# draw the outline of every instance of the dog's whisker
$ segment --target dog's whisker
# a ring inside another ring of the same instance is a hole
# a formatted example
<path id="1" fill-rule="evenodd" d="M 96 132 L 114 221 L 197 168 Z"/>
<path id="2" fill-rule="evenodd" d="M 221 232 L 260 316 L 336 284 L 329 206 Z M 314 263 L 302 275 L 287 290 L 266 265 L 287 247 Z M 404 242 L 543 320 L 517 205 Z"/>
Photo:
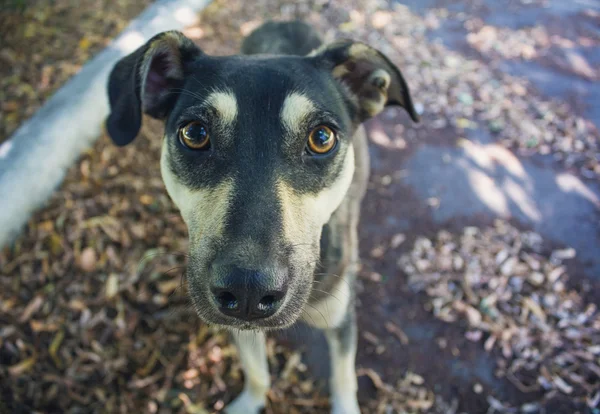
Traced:
<path id="1" fill-rule="evenodd" d="M 309 247 L 316 248 L 319 246 L 312 243 L 300 243 L 296 244 L 293 244 L 288 246 L 289 248 L 304 247 L 308 246 Z"/>
<path id="2" fill-rule="evenodd" d="M 307 312 L 306 311 L 304 308 L 302 311 L 302 314 L 306 314 L 311 320 L 311 322 L 312 322 L 315 327 L 316 325 L 316 324 L 314 320 L 311 315 Z"/>
<path id="3" fill-rule="evenodd" d="M 352 285 L 350 281 L 346 280 L 345 278 L 341 278 L 340 281 L 345 283 L 348 287 L 352 289 Z M 324 281 L 314 279 L 312 283 L 325 284 L 327 283 Z M 326 276 L 328 276 L 328 274 L 323 274 Z"/>
<path id="4" fill-rule="evenodd" d="M 317 272 L 313 275 L 318 276 L 333 276 L 339 278 L 345 278 L 345 275 L 340 275 L 333 273 Z"/>
<path id="5" fill-rule="evenodd" d="M 320 314 L 324 321 L 327 327 L 329 328 L 329 326 L 328 321 L 320 310 L 316 307 L 309 303 L 306 304 L 311 307 L 313 309 Z"/>
<path id="6" fill-rule="evenodd" d="M 182 256 L 189 260 L 190 256 L 185 253 L 179 251 L 163 252 L 158 252 L 150 253 L 143 256 L 138 263 L 136 271 L 138 275 L 143 271 L 146 266 L 146 264 L 152 260 L 156 257 L 161 256 Z"/>
<path id="7" fill-rule="evenodd" d="M 170 93 L 178 93 L 193 97 L 199 100 L 203 100 L 204 98 L 200 95 L 189 90 L 180 88 L 170 88 L 165 92 Z"/>
<path id="8" fill-rule="evenodd" d="M 210 90 L 207 86 L 206 88 L 205 82 L 200 81 L 197 77 L 192 74 L 191 77 L 194 81 L 196 81 L 199 86 L 201 92 L 206 93 L 210 91 Z"/>
<path id="9" fill-rule="evenodd" d="M 181 266 L 176 266 L 166 271 L 161 273 L 161 276 L 165 276 L 166 275 L 168 276 L 169 273 L 176 270 L 184 268 L 184 266 L 179 265 Z M 170 298 L 175 291 L 169 295 Z M 132 284 L 135 282 L 131 282 Z M 174 289 L 177 290 L 177 289 L 178 288 Z"/>
<path id="10" fill-rule="evenodd" d="M 185 269 L 185 266 L 184 266 L 178 265 L 180 266 L 176 266 L 166 271 L 161 273 L 161 276 L 169 276 L 169 273 L 173 271 L 178 270 Z"/>
<path id="11" fill-rule="evenodd" d="M 185 276 L 185 272 L 182 272 L 180 279 L 179 287 L 178 285 L 169 296 L 169 298 L 173 297 L 176 293 L 183 292 L 186 290 L 186 286 L 185 279 L 184 274 Z"/>
<path id="12" fill-rule="evenodd" d="M 180 306 L 173 307 L 171 308 L 170 306 L 168 313 L 169 318 L 172 318 L 176 316 L 176 314 L 184 312 L 187 313 L 191 313 L 196 314 L 193 303 L 191 301 L 189 297 L 184 297 L 184 303 Z"/>
<path id="13" fill-rule="evenodd" d="M 183 256 L 187 258 L 191 258 L 190 257 L 187 253 L 175 250 L 173 251 L 165 252 L 159 251 L 151 253 L 149 253 L 143 256 L 140 260 L 144 260 L 153 257 L 161 255 L 178 255 Z"/>
<path id="14" fill-rule="evenodd" d="M 347 285 L 350 290 L 353 290 L 353 284 L 345 278 L 339 278 L 339 281 L 342 282 Z M 326 286 L 326 283 L 327 282 L 314 279 L 313 278 L 313 282 L 316 283 L 321 284 L 325 284 Z M 335 286 L 331 288 L 334 289 L 338 290 L 340 289 L 336 286 Z M 328 274 L 325 274 L 325 276 L 328 276 Z"/>
<path id="15" fill-rule="evenodd" d="M 314 276 L 322 276 L 327 277 L 331 276 L 336 278 L 340 280 L 340 281 L 344 281 L 348 283 L 349 283 L 347 276 L 343 275 L 339 275 L 332 273 L 315 273 Z"/>
<path id="16" fill-rule="evenodd" d="M 323 293 L 334 298 L 341 304 L 343 304 L 343 302 L 336 296 L 331 292 L 326 291 L 319 289 L 317 289 L 313 288 L 314 291 Z"/>
<path id="17" fill-rule="evenodd" d="M 329 310 L 329 306 L 328 301 L 325 301 L 325 309 L 328 315 L 329 319 L 330 321 L 331 319 L 331 314 Z M 339 299 L 338 300 L 339 302 Z M 341 304 L 341 301 L 340 302 Z"/>

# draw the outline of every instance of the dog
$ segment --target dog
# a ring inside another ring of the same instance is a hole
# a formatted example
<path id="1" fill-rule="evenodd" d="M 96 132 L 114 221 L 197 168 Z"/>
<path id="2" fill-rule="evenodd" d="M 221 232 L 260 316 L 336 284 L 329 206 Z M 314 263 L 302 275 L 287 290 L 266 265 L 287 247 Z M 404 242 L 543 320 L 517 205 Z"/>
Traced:
<path id="1" fill-rule="evenodd" d="M 397 67 L 379 51 L 363 43 L 344 39 L 326 45 L 308 24 L 297 22 L 267 22 L 244 39 L 240 56 L 209 56 L 179 31 L 161 32 L 115 65 L 109 77 L 108 92 L 111 111 L 106 121 L 107 132 L 117 146 L 128 145 L 139 133 L 143 114 L 165 121 L 161 155 L 161 173 L 169 195 L 179 209 L 189 231 L 189 260 L 186 275 L 190 297 L 198 316 L 207 323 L 229 329 L 236 344 L 245 376 L 244 391 L 224 410 L 230 414 L 253 414 L 263 410 L 270 385 L 264 332 L 289 327 L 300 319 L 324 332 L 330 350 L 331 370 L 330 387 L 332 413 L 359 414 L 355 368 L 357 340 L 353 287 L 359 262 L 357 228 L 361 201 L 365 195 L 369 171 L 367 139 L 362 123 L 390 105 L 402 106 L 416 123 L 418 119 L 406 81 Z"/>

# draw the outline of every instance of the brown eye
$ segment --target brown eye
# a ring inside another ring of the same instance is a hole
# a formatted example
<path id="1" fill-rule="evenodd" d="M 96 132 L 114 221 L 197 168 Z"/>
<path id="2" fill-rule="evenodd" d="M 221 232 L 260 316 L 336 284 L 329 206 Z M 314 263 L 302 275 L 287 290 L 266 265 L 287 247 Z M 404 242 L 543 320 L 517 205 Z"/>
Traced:
<path id="1" fill-rule="evenodd" d="M 308 137 L 307 149 L 309 153 L 318 155 L 322 155 L 332 151 L 335 147 L 337 140 L 335 134 L 332 129 L 326 126 L 319 126 L 311 131 Z"/>
<path id="2" fill-rule="evenodd" d="M 188 148 L 194 150 L 204 150 L 209 148 L 210 141 L 208 132 L 206 128 L 202 123 L 198 122 L 191 122 L 179 129 L 179 138 L 182 144 Z"/>

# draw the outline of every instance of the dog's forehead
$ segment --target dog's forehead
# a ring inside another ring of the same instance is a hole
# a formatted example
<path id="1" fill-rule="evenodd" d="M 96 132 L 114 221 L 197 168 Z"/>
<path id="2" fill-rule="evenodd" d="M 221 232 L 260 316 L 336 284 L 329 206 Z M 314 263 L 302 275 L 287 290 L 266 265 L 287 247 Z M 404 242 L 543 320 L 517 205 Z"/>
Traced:
<path id="1" fill-rule="evenodd" d="M 192 70 L 185 89 L 190 93 L 183 97 L 188 105 L 199 98 L 207 105 L 214 109 L 228 122 L 260 119 L 277 118 L 288 128 L 294 127 L 301 118 L 308 113 L 326 109 L 331 112 L 345 110 L 339 103 L 339 97 L 331 79 L 327 73 L 316 68 L 303 58 L 294 56 L 272 57 L 232 56 L 219 58 L 202 58 Z"/>
<path id="2" fill-rule="evenodd" d="M 260 89 L 285 91 L 302 87 L 309 89 L 314 87 L 307 82 L 315 82 L 314 88 L 316 92 L 323 81 L 324 73 L 311 64 L 305 58 L 294 56 L 233 56 L 220 60 L 218 64 L 225 81 L 240 92 L 247 91 L 254 95 Z"/>

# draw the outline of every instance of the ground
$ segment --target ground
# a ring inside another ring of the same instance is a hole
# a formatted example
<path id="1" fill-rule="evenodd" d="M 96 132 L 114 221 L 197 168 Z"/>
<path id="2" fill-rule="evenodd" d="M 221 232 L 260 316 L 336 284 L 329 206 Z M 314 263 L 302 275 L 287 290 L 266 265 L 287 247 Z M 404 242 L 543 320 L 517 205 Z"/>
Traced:
<path id="1" fill-rule="evenodd" d="M 327 38 L 350 37 L 366 41 L 386 53 L 402 70 L 424 119 L 417 126 L 400 110 L 390 109 L 368 124 L 373 172 L 360 223 L 362 268 L 358 285 L 359 355 L 359 397 L 364 413 L 407 412 L 598 412 L 600 375 L 600 319 L 594 305 L 600 298 L 600 207 L 598 133 L 599 125 L 600 6 L 596 1 L 523 1 L 311 1 L 297 6 L 276 0 L 245 2 L 217 0 L 200 14 L 198 23 L 185 32 L 209 54 L 235 53 L 243 36 L 265 19 L 303 18 L 315 25 Z M 240 392 L 243 376 L 227 336 L 202 324 L 191 310 L 183 277 L 187 244 L 185 227 L 165 192 L 159 173 L 160 125 L 147 119 L 141 137 L 132 146 L 116 149 L 105 135 L 80 159 L 46 207 L 33 217 L 21 237 L 0 255 L 0 412 L 215 412 Z M 3 15 L 16 29 L 5 37 L 1 49 L 3 84 L 1 141 L 52 92 L 144 6 L 141 2 L 84 2 L 76 9 L 69 2 Z M 321 335 L 301 325 L 268 341 L 274 386 L 269 396 L 268 413 L 327 412 L 325 343 Z M 46 36 L 51 36 L 60 48 L 45 48 Z"/>

